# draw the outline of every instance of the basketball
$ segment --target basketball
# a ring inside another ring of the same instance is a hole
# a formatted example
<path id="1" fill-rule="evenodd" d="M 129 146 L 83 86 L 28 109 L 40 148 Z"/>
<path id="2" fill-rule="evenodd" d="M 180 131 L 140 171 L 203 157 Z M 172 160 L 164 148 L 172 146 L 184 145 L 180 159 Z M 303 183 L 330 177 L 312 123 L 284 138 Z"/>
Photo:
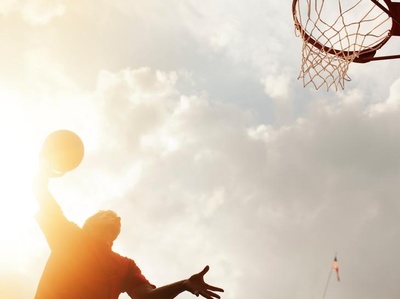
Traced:
<path id="1" fill-rule="evenodd" d="M 67 130 L 59 130 L 55 131 L 48 135 L 44 142 L 42 147 L 41 154 L 42 163 L 44 163 L 52 170 L 58 173 L 64 173 L 72 170 L 76 168 L 81 162 L 83 158 L 84 154 L 84 146 L 82 141 L 80 137 L 75 133 L 71 131 Z"/>

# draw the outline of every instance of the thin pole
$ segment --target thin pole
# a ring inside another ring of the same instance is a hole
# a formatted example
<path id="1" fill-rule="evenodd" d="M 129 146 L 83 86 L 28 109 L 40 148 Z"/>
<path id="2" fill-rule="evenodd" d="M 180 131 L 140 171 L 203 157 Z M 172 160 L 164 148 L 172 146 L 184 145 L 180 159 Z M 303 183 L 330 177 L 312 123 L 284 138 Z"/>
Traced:
<path id="1" fill-rule="evenodd" d="M 333 268 L 331 267 L 328 277 L 325 289 L 323 294 L 322 299 L 326 299 L 325 298 L 329 284 L 332 273 Z"/>

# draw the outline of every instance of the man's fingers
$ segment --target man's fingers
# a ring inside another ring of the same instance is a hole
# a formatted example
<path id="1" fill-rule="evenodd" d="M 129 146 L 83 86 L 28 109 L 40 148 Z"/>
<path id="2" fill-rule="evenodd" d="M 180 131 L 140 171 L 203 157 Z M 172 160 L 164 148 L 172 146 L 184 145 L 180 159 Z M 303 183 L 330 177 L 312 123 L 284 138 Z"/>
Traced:
<path id="1" fill-rule="evenodd" d="M 213 286 L 207 284 L 207 289 L 214 291 L 223 292 L 225 291 L 221 288 Z"/>
<path id="2" fill-rule="evenodd" d="M 207 265 L 199 274 L 203 276 L 209 271 L 209 266 Z"/>
<path id="3" fill-rule="evenodd" d="M 206 291 L 208 290 L 204 291 L 200 292 L 200 294 L 204 297 L 208 299 L 220 299 L 220 296 L 217 294 L 210 291 Z"/>

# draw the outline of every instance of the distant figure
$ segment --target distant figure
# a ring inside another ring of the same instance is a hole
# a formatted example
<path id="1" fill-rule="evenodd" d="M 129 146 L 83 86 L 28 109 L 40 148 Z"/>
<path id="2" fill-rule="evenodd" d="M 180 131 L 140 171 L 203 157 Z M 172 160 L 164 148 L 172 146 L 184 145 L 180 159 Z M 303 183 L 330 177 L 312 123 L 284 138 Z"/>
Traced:
<path id="1" fill-rule="evenodd" d="M 48 189 L 48 179 L 53 176 L 50 171 L 42 170 L 37 177 L 35 183 L 35 193 L 40 209 L 37 215 L 37 221 L 47 240 L 51 253 L 44 270 L 36 292 L 35 299 L 117 299 L 121 293 L 126 293 L 133 299 L 172 299 L 186 290 L 197 296 L 201 295 L 208 299 L 221 298 L 216 292 L 223 292 L 223 289 L 208 285 L 203 278 L 209 269 L 208 265 L 200 272 L 191 276 L 190 278 L 157 288 L 145 278 L 133 260 L 122 256 L 112 251 L 112 246 L 121 229 L 120 217 L 113 211 L 101 211 L 87 219 L 82 228 L 67 220 L 58 204 L 51 194 Z"/>

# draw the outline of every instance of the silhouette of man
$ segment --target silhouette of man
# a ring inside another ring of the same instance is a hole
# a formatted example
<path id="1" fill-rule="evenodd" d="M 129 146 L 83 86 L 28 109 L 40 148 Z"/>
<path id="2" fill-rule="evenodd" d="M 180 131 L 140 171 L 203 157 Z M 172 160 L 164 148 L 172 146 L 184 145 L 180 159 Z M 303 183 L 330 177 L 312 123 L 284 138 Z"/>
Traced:
<path id="1" fill-rule="evenodd" d="M 133 260 L 122 256 L 112 251 L 112 246 L 121 229 L 120 217 L 113 211 L 101 211 L 88 218 L 82 228 L 71 222 L 65 217 L 59 205 L 48 190 L 48 178 L 54 175 L 43 169 L 38 175 L 35 182 L 35 194 L 40 207 L 36 219 L 45 236 L 51 251 L 36 292 L 35 299 L 117 299 L 121 293 L 127 293 L 131 298 L 140 299 L 171 299 L 183 292 L 188 291 L 197 296 L 201 295 L 208 299 L 221 298 L 216 292 L 223 292 L 223 289 L 209 285 L 203 279 L 209 269 L 208 265 L 200 272 L 191 276 L 190 278 L 157 288 L 145 278 Z"/>

